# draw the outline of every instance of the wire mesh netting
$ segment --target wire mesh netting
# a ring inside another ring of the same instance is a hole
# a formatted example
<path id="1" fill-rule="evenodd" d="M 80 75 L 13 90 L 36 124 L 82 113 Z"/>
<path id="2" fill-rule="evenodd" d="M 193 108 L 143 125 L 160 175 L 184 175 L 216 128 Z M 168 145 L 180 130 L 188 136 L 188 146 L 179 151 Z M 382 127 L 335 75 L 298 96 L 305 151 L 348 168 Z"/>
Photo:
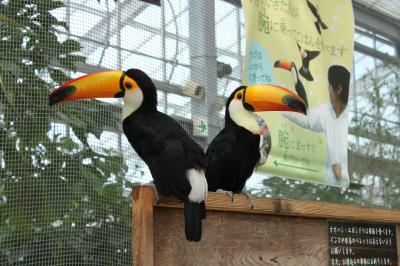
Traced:
<path id="1" fill-rule="evenodd" d="M 204 149 L 221 128 L 223 124 L 225 99 L 241 82 L 245 40 L 243 16 L 239 1 L 200 1 L 178 0 L 150 1 L 126 0 L 89 0 L 39 1 L 7 0 L 0 3 L 0 265 L 130 265 L 131 245 L 130 191 L 134 183 L 146 183 L 152 180 L 149 170 L 132 149 L 121 130 L 121 101 L 102 99 L 69 103 L 49 108 L 47 94 L 61 83 L 84 74 L 107 69 L 141 68 L 153 79 L 158 89 L 158 109 L 175 118 Z M 400 208 L 400 186 L 399 145 L 400 141 L 399 68 L 383 59 L 357 50 L 354 55 L 353 88 L 351 99 L 349 164 L 352 186 L 347 190 L 274 177 L 255 172 L 245 188 L 254 195 L 278 198 L 297 198 L 395 208 Z M 397 57 L 394 43 L 389 40 L 358 26 L 355 38 L 357 42 L 378 52 L 387 54 L 388 59 Z"/>

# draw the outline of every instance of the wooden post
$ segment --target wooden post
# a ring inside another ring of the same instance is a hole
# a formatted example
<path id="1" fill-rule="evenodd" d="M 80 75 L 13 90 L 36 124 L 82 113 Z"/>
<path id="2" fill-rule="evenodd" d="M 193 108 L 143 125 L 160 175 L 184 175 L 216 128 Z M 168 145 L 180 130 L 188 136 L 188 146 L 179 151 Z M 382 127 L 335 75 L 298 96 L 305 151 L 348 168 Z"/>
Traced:
<path id="1" fill-rule="evenodd" d="M 138 187 L 134 187 L 132 193 L 132 254 L 133 254 L 132 259 L 133 266 L 153 266 L 153 219 L 153 200 L 154 196 L 153 187 L 148 187 L 140 186 Z"/>

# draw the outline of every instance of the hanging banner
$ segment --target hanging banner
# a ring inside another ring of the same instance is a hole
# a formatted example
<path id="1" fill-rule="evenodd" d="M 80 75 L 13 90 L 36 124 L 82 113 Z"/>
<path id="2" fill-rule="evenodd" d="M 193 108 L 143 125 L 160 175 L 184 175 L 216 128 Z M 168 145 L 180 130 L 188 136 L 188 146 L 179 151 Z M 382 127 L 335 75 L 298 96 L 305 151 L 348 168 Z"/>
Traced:
<path id="1" fill-rule="evenodd" d="M 271 112 L 258 114 L 264 119 L 270 130 L 272 147 L 266 162 L 257 169 L 273 175 L 300 179 L 335 186 L 348 187 L 349 181 L 347 156 L 348 122 L 348 103 L 352 65 L 354 25 L 354 19 L 351 0 L 241 0 L 244 12 L 246 33 L 246 54 L 243 78 L 243 83 L 248 85 L 257 84 L 276 84 L 292 90 L 302 97 L 308 106 L 307 115 L 285 112 Z"/>

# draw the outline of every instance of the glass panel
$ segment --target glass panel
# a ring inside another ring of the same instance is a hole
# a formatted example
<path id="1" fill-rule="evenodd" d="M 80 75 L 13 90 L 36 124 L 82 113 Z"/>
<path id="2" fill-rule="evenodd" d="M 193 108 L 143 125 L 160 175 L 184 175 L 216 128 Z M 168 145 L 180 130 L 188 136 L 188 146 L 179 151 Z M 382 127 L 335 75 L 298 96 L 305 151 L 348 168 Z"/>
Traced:
<path id="1" fill-rule="evenodd" d="M 396 54 L 395 50 L 395 46 L 393 44 L 389 44 L 385 42 L 382 42 L 378 40 L 376 43 L 376 49 L 381 52 L 388 54 L 388 55 L 395 56 Z"/>

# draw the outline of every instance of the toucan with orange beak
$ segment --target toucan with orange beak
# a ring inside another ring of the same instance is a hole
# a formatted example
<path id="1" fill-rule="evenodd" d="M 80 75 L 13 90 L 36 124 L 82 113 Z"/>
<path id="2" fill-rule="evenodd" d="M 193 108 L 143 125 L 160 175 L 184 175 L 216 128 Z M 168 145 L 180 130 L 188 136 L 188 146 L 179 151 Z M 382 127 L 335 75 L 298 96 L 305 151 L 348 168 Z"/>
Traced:
<path id="1" fill-rule="evenodd" d="M 264 120 L 254 112 L 275 111 L 291 111 L 295 112 L 306 113 L 306 107 L 304 101 L 296 94 L 285 88 L 273 85 L 253 85 L 251 86 L 242 86 L 233 91 L 227 100 L 226 104 L 225 119 L 225 126 L 220 132 L 212 141 L 209 146 L 206 153 L 208 165 L 206 173 L 207 180 L 210 191 L 224 190 L 233 197 L 232 193 L 240 192 L 245 185 L 246 181 L 251 175 L 257 164 L 263 164 L 267 159 L 268 154 L 271 148 L 271 138 L 268 126 Z"/>
<path id="2" fill-rule="evenodd" d="M 107 71 L 90 74 L 65 83 L 51 93 L 49 97 L 49 104 L 53 105 L 58 103 L 93 98 L 122 98 L 124 103 L 122 113 L 124 133 L 134 149 L 147 165 L 152 175 L 157 192 L 164 195 L 172 195 L 184 202 L 185 233 L 188 240 L 193 241 L 200 241 L 202 233 L 201 220 L 205 218 L 205 208 L 204 201 L 208 190 L 205 176 L 206 164 L 206 158 L 202 149 L 185 131 L 175 120 L 157 110 L 157 94 L 155 85 L 145 73 L 137 69 L 130 69 L 126 71 Z"/>
<path id="3" fill-rule="evenodd" d="M 296 64 L 292 61 L 281 59 L 282 60 L 278 60 L 274 63 L 274 67 L 284 69 L 290 72 L 291 72 L 295 85 L 295 89 L 297 93 L 302 99 L 306 105 L 306 109 L 308 109 L 308 104 L 307 95 L 303 84 L 299 78 L 298 70 L 297 69 Z"/>

